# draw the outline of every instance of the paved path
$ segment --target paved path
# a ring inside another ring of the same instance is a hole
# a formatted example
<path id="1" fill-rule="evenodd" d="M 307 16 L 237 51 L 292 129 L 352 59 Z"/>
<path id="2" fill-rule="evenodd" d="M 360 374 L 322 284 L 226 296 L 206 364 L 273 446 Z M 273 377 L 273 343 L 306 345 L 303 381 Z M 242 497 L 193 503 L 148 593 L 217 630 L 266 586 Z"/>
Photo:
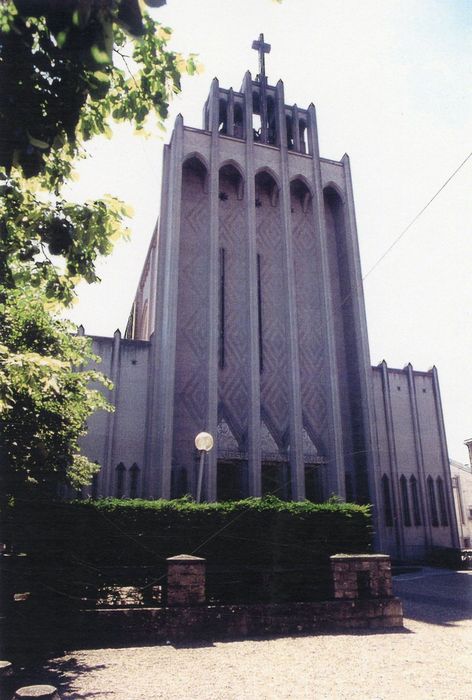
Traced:
<path id="1" fill-rule="evenodd" d="M 60 687 L 63 700 L 185 700 L 275 700 L 312 698 L 318 700 L 471 700 L 472 694 L 472 572 L 450 572 L 425 568 L 421 573 L 401 575 L 395 579 L 396 593 L 404 600 L 405 630 L 392 632 L 367 632 L 228 642 L 181 647 L 167 646 L 79 651 L 50 662 L 47 679 Z"/>

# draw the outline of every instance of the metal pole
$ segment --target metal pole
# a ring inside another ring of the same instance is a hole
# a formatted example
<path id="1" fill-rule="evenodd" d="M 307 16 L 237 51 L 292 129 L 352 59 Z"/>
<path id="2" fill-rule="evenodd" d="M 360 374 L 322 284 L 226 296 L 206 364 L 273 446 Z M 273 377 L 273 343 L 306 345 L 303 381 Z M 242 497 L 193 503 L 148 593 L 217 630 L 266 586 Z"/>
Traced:
<path id="1" fill-rule="evenodd" d="M 198 477 L 197 490 L 196 503 L 200 503 L 201 499 L 201 495 L 203 476 L 205 450 L 200 450 L 200 459 Z"/>

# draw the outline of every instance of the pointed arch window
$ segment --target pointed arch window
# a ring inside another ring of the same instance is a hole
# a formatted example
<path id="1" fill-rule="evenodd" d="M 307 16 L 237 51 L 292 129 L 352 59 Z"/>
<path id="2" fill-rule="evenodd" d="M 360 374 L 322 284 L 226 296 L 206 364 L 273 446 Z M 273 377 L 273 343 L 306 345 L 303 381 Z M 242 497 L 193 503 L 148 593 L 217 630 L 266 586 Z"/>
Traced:
<path id="1" fill-rule="evenodd" d="M 440 517 L 440 521 L 442 526 L 448 526 L 448 519 L 446 501 L 443 481 L 441 477 L 437 477 L 436 483 L 438 496 Z"/>
<path id="2" fill-rule="evenodd" d="M 412 501 L 413 513 L 413 520 L 415 526 L 421 526 L 422 522 L 421 515 L 421 511 L 418 486 L 417 480 L 415 476 L 410 476 L 410 488 Z"/>
<path id="3" fill-rule="evenodd" d="M 431 522 L 434 527 L 438 527 L 439 525 L 437 505 L 436 496 L 434 486 L 434 481 L 430 475 L 427 480 L 427 486 L 429 499 Z"/>
<path id="4" fill-rule="evenodd" d="M 408 488 L 406 476 L 402 475 L 400 479 L 400 489 L 402 504 L 403 519 L 403 523 L 405 527 L 410 527 L 411 525 L 410 507 L 408 493 Z"/>
<path id="5" fill-rule="evenodd" d="M 139 482 L 140 470 L 137 464 L 135 462 L 130 469 L 130 498 L 137 498 Z"/>
<path id="6" fill-rule="evenodd" d="M 125 487 L 125 483 L 126 469 L 123 463 L 120 462 L 116 468 L 116 498 L 123 498 L 124 494 Z"/>
<path id="7" fill-rule="evenodd" d="M 382 490 L 383 498 L 384 512 L 385 524 L 390 527 L 393 526 L 393 515 L 392 502 L 391 497 L 390 484 L 388 476 L 384 474 L 382 478 Z"/>
<path id="8" fill-rule="evenodd" d="M 237 138 L 244 138 L 244 130 L 243 113 L 242 106 L 236 103 L 234 107 L 234 136 Z"/>

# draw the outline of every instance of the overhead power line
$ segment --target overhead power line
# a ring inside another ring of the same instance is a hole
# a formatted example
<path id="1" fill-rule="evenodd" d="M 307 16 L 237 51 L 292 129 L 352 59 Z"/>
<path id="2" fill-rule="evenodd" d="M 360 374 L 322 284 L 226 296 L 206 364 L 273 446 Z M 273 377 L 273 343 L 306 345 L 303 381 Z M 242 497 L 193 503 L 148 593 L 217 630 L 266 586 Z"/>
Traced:
<path id="1" fill-rule="evenodd" d="M 363 282 L 367 278 L 380 263 L 397 244 L 426 210 L 442 191 L 462 168 L 472 156 L 472 151 L 467 156 L 429 200 L 410 222 L 401 232 L 362 278 Z"/>

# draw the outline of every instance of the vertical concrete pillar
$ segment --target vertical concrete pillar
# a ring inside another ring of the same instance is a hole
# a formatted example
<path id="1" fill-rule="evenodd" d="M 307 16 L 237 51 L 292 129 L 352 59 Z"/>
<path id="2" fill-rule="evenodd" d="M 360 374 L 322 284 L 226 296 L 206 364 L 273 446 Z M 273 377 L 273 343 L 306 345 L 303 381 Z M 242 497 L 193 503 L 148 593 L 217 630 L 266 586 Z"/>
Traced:
<path id="1" fill-rule="evenodd" d="M 367 485 L 371 502 L 377 505 L 379 497 L 378 466 L 374 447 L 376 438 L 375 433 L 375 425 L 372 372 L 369 347 L 364 294 L 353 191 L 349 157 L 346 153 L 341 160 L 343 167 L 346 197 L 346 243 L 349 273 L 351 280 L 351 301 L 355 331 L 355 340 L 357 348 L 357 370 L 359 378 L 360 394 L 363 425 L 363 435 L 365 451 Z M 374 528 L 377 533 L 378 510 L 374 507 Z M 376 542 L 377 548 L 381 544 Z"/>
<path id="2" fill-rule="evenodd" d="M 163 281 L 160 289 L 161 295 L 158 305 L 160 311 L 155 314 L 160 323 L 160 338 L 153 351 L 157 354 L 157 371 L 154 383 L 152 400 L 153 412 L 153 423 L 150 427 L 151 440 L 149 454 L 150 460 L 149 473 L 151 498 L 170 498 L 173 433 L 176 332 L 177 313 L 178 269 L 180 234 L 180 221 L 183 149 L 183 118 L 179 114 L 176 119 L 169 155 L 165 208 L 165 217 L 160 230 L 159 255 L 163 256 L 162 273 Z"/>
<path id="3" fill-rule="evenodd" d="M 433 389 L 435 404 L 437 424 L 439 432 L 441 445 L 442 477 L 445 492 L 448 517 L 451 539 L 451 546 L 458 548 L 460 547 L 455 507 L 453 498 L 451 478 L 447 445 L 441 401 L 437 368 L 433 365 L 432 371 Z"/>
<path id="4" fill-rule="evenodd" d="M 107 422 L 106 437 L 103 460 L 104 469 L 99 472 L 98 483 L 98 494 L 105 492 L 108 496 L 115 493 L 114 485 L 115 471 L 114 457 L 115 421 L 116 412 L 107 413 Z M 121 333 L 119 328 L 114 332 L 113 341 L 112 356 L 111 363 L 110 378 L 113 383 L 113 388 L 109 391 L 108 400 L 111 404 L 116 406 L 118 398 L 119 386 L 120 353 Z"/>
<path id="5" fill-rule="evenodd" d="M 218 205 L 219 179 L 219 137 L 218 133 L 219 117 L 219 84 L 216 78 L 212 81 L 210 96 L 210 125 L 211 135 L 209 185 L 210 227 L 208 256 L 209 260 L 208 310 L 207 393 L 207 426 L 202 426 L 202 430 L 208 430 L 216 442 L 217 426 L 218 391 L 218 324 L 219 294 L 218 275 L 219 258 L 218 254 L 219 238 L 219 209 Z M 206 462 L 206 477 L 204 481 L 204 492 L 206 500 L 213 501 L 217 499 L 217 448 L 207 453 Z"/>
<path id="6" fill-rule="evenodd" d="M 261 496 L 261 488 L 260 401 L 260 372 L 258 312 L 257 261 L 256 234 L 255 201 L 255 181 L 254 148 L 252 126 L 252 81 L 251 74 L 247 72 L 244 78 L 243 87 L 244 97 L 245 143 L 245 155 L 246 173 L 245 196 L 247 243 L 244 253 L 247 263 L 248 277 L 247 304 L 248 311 L 247 318 L 247 336 L 249 340 L 249 361 L 248 365 L 249 381 L 248 449 L 248 488 L 250 496 Z"/>
<path id="7" fill-rule="evenodd" d="M 424 542 L 426 551 L 431 547 L 432 539 L 431 522 L 425 507 L 425 496 L 426 478 L 422 443 L 421 438 L 421 432 L 419 424 L 418 406 L 412 365 L 409 363 L 406 368 L 408 382 L 410 402 L 412 416 L 413 430 L 418 479 L 417 482 L 417 487 L 419 494 L 420 506 L 424 535 Z"/>
<path id="8" fill-rule="evenodd" d="M 327 490 L 345 497 L 345 466 L 343 450 L 343 435 L 339 396 L 339 374 L 337 365 L 334 332 L 333 315 L 336 311 L 333 303 L 330 280 L 327 240 L 324 209 L 324 202 L 315 107 L 311 103 L 307 111 L 307 136 L 309 153 L 312 154 L 313 174 L 313 180 L 315 189 L 313 203 L 314 227 L 319 236 L 320 252 L 321 280 L 320 287 L 321 291 L 323 324 L 325 329 L 325 364 L 327 372 L 327 394 L 329 431 L 330 435 L 329 444 L 329 460 L 327 468 Z"/>
<path id="9" fill-rule="evenodd" d="M 399 491 L 399 478 L 395 439 L 395 435 L 391 403 L 390 386 L 387 364 L 384 360 L 381 364 L 381 371 L 383 392 L 386 421 L 386 428 L 390 469 L 389 479 L 390 481 L 390 493 L 392 501 L 392 512 L 395 531 L 397 550 L 397 556 L 404 557 L 404 536 L 399 507 L 400 500 Z"/>
<path id="10" fill-rule="evenodd" d="M 302 441 L 302 432 L 303 424 L 302 419 L 299 360 L 298 347 L 298 332 L 296 306 L 296 297 L 292 237 L 290 193 L 290 185 L 286 131 L 283 127 L 285 116 L 285 107 L 283 81 L 278 81 L 276 88 L 276 110 L 280 139 L 280 173 L 281 181 L 280 204 L 284 245 L 284 273 L 287 300 L 286 311 L 287 353 L 288 357 L 290 454 L 289 455 L 291 471 L 292 500 L 303 500 L 305 496 L 305 488 L 304 465 Z"/>
<path id="11" fill-rule="evenodd" d="M 206 564 L 206 560 L 203 558 L 183 554 L 176 556 L 167 558 L 167 606 L 189 606 L 203 604 L 205 600 Z"/>

